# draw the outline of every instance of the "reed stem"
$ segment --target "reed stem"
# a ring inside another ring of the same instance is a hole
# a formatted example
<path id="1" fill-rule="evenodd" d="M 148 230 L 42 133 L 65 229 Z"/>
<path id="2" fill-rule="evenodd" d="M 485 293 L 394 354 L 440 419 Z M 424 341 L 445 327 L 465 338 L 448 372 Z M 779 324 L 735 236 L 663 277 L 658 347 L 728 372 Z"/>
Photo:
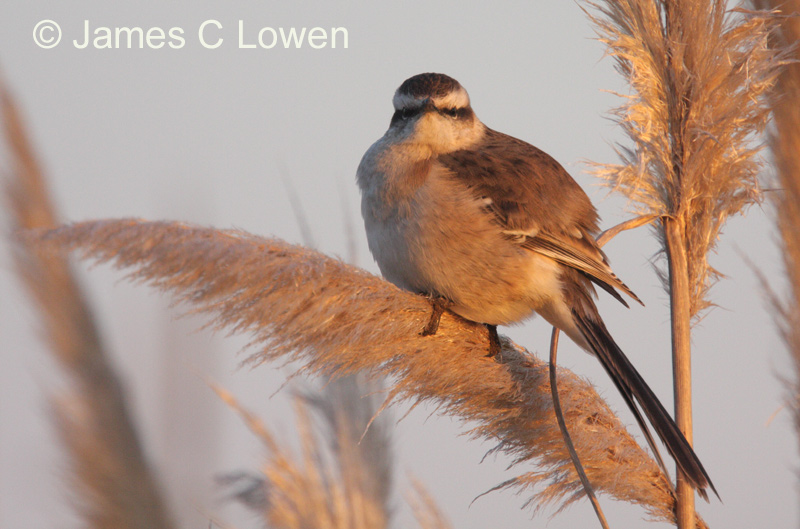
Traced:
<path id="1" fill-rule="evenodd" d="M 675 418 L 676 423 L 690 444 L 692 444 L 692 400 L 691 377 L 691 319 L 687 256 L 682 218 L 664 218 L 663 223 L 665 235 L 669 275 L 673 372 Z M 678 467 L 676 488 L 677 496 L 677 528 L 682 529 L 695 529 L 695 521 L 694 490 Z"/>

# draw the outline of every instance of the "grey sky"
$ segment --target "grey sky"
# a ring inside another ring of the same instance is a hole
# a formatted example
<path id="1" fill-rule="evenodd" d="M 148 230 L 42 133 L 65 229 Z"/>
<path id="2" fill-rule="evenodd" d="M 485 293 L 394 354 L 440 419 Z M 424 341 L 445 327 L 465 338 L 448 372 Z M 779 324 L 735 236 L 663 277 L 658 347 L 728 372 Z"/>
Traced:
<path id="1" fill-rule="evenodd" d="M 470 93 L 475 112 L 487 125 L 535 144 L 557 158 L 590 194 L 608 227 L 629 217 L 623 199 L 608 197 L 581 161 L 616 162 L 610 143 L 623 138 L 605 115 L 620 100 L 603 90 L 625 90 L 580 8 L 573 2 L 506 2 L 465 6 L 464 2 L 187 2 L 31 2 L 7 0 L 0 7 L 0 67 L 23 112 L 65 220 L 131 216 L 153 219 L 178 219 L 302 241 L 283 181 L 287 179 L 300 198 L 319 250 L 346 257 L 348 221 L 355 227 L 358 264 L 377 273 L 363 235 L 354 176 L 361 154 L 388 128 L 393 90 L 407 77 L 425 71 L 441 71 L 458 79 Z M 769 215 L 756 207 L 728 224 L 713 264 L 728 276 L 711 291 L 718 305 L 694 331 L 695 447 L 725 501 L 697 505 L 711 527 L 793 527 L 797 525 L 797 442 L 783 403 L 787 361 L 746 256 L 779 285 L 778 262 Z M 236 369 L 243 341 L 192 331 L 202 322 L 192 319 L 174 321 L 177 313 L 160 294 L 119 281 L 123 274 L 104 267 L 83 269 L 82 277 L 135 404 L 153 461 L 161 468 L 185 527 L 204 527 L 205 513 L 213 512 L 243 528 L 254 521 L 235 508 L 223 508 L 210 484 L 212 474 L 238 468 L 257 468 L 261 449 L 233 414 L 217 401 L 197 374 L 212 376 L 280 430 L 293 426 L 287 389 L 272 397 L 291 369 L 264 365 L 252 371 Z M 45 396 L 63 389 L 38 340 L 36 317 L 13 279 L 6 243 L 0 251 L 0 334 L 3 338 L 0 405 L 0 527 L 77 527 L 59 480 L 66 474 L 49 422 Z M 474 497 L 525 468 L 507 472 L 505 460 L 481 457 L 489 447 L 456 436 L 464 428 L 427 410 L 417 410 L 396 427 L 398 490 L 406 488 L 409 474 L 421 480 L 457 527 L 550 527 L 592 526 L 592 508 L 583 503 L 550 520 L 519 509 L 525 499 L 495 492 L 469 505 Z M 606 248 L 616 272 L 647 304 L 627 311 L 604 296 L 599 307 L 612 333 L 666 404 L 671 402 L 668 318 L 664 295 L 648 261 L 657 249 L 647 229 L 621 235 Z M 180 27 L 186 42 L 181 49 L 78 49 L 71 40 L 81 38 L 86 19 L 91 26 Z M 252 43 L 261 27 L 345 27 L 349 48 L 241 49 L 236 45 L 239 19 Z M 561 363 L 592 379 L 630 425 L 633 421 L 597 362 L 566 342 L 559 356 Z M 501 330 L 532 351 L 545 352 L 550 329 L 535 319 L 521 327 Z M 58 22 L 64 34 L 58 47 L 43 50 L 33 43 L 32 29 L 43 18 Z M 644 515 L 640 509 L 601 498 L 612 525 L 631 528 Z M 196 37 L 199 25 L 213 18 L 224 41 L 217 50 L 203 48 Z M 396 496 L 400 528 L 411 522 L 401 494 Z"/>

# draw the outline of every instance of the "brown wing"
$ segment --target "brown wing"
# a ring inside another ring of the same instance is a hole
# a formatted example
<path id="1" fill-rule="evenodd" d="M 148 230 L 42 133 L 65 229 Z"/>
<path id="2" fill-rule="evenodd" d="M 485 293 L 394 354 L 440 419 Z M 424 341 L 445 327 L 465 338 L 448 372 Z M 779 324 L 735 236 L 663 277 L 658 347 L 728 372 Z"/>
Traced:
<path id="1" fill-rule="evenodd" d="M 501 229 L 513 240 L 529 250 L 535 251 L 582 272 L 591 280 L 627 306 L 615 288 L 621 290 L 640 303 L 639 298 L 612 272 L 605 256 L 595 242 L 594 236 L 598 231 L 598 215 L 586 194 L 559 163 L 543 151 L 527 143 L 507 135 L 488 129 L 483 141 L 467 150 L 456 151 L 440 157 L 439 162 L 449 169 L 455 177 L 472 189 L 479 198 L 483 199 L 486 209 L 493 214 Z"/>
<path id="2" fill-rule="evenodd" d="M 584 273 L 596 284 L 602 288 L 627 307 L 628 305 L 615 289 L 621 290 L 640 304 L 644 305 L 635 293 L 616 276 L 611 269 L 604 254 L 599 248 L 591 235 L 584 233 L 580 239 L 571 236 L 556 238 L 549 234 L 541 232 L 535 236 L 526 238 L 521 242 L 522 246 L 547 256 Z"/>

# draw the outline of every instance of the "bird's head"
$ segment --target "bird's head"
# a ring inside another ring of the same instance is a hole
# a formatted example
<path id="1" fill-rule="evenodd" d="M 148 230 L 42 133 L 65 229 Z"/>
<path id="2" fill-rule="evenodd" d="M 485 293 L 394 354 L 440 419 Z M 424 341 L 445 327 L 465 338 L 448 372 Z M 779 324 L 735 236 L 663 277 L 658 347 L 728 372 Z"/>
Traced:
<path id="1" fill-rule="evenodd" d="M 459 82 L 447 75 L 436 73 L 422 73 L 405 80 L 395 93 L 393 103 L 395 111 L 390 124 L 389 133 L 396 141 L 412 143 L 429 148 L 433 154 L 443 154 L 468 147 L 480 138 L 485 128 L 475 115 L 470 105 L 469 95 Z"/>

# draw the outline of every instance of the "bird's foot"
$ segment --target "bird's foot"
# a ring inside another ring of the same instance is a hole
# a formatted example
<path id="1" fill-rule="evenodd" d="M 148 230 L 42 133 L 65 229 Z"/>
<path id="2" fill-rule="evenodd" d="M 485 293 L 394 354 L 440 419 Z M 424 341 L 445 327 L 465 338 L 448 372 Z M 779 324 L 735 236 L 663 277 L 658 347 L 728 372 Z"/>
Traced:
<path id="1" fill-rule="evenodd" d="M 430 300 L 432 307 L 432 313 L 430 319 L 423 329 L 420 334 L 422 336 L 429 336 L 434 335 L 437 333 L 441 317 L 443 313 L 451 303 L 443 297 L 431 297 Z"/>

